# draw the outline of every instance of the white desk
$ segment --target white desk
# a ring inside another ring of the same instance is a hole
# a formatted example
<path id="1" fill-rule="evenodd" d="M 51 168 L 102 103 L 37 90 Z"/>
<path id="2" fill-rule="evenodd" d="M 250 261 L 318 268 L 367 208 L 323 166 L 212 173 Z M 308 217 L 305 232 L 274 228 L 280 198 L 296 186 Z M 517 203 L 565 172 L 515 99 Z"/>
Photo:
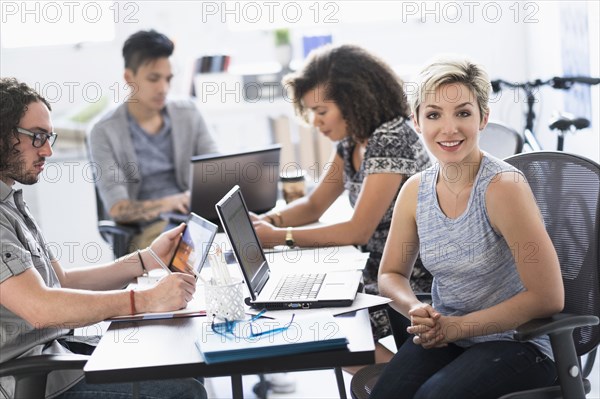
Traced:
<path id="1" fill-rule="evenodd" d="M 336 320 L 349 339 L 348 349 L 294 355 L 207 365 L 195 345 L 196 340 L 203 332 L 205 318 L 201 317 L 112 323 L 84 369 L 87 381 L 91 383 L 132 382 L 153 379 L 162 379 L 203 376 L 207 377 L 222 376 L 231 376 L 233 397 L 243 397 L 242 374 L 252 374 L 330 368 L 335 368 L 338 388 L 342 398 L 346 397 L 341 367 L 372 363 L 374 359 L 374 344 L 371 333 L 368 311 L 364 309 L 356 312 L 336 317 Z M 344 248 L 337 252 L 347 257 L 363 255 L 353 247 Z M 224 235 L 218 235 L 216 242 L 225 248 L 229 247 Z M 313 260 L 318 251 L 296 251 L 305 256 L 310 256 Z M 238 265 L 230 265 L 232 273 L 240 273 Z M 206 268 L 201 273 L 211 273 Z M 284 256 L 282 252 L 272 256 Z M 320 263 L 320 267 L 324 267 L 328 263 Z M 196 295 L 204 295 L 201 291 Z"/>

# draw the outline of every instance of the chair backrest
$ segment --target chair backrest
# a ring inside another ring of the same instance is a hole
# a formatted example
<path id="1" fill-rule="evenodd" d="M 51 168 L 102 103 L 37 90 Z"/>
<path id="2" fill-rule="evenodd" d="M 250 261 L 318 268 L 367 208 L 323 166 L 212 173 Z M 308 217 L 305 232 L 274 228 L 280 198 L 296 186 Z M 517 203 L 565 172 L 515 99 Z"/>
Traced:
<path id="1" fill-rule="evenodd" d="M 96 207 L 97 219 L 99 222 L 103 220 L 110 220 L 110 217 L 104 207 L 98 188 L 96 184 L 93 185 L 95 185 L 95 189 Z"/>
<path id="2" fill-rule="evenodd" d="M 507 126 L 497 122 L 489 122 L 484 130 L 480 134 L 479 144 L 481 149 L 494 156 L 497 158 L 502 159 L 522 152 L 524 141 L 522 135 L 515 130 Z"/>
<path id="3" fill-rule="evenodd" d="M 108 214 L 105 210 L 100 196 L 96 182 L 97 177 L 95 172 L 93 174 L 94 182 L 96 205 L 97 217 L 98 221 L 109 219 Z M 85 148 L 88 161 L 90 162 L 92 161 L 90 144 L 88 136 L 86 134 L 84 141 Z M 91 168 L 93 173 L 95 171 L 94 168 Z"/>
<path id="4" fill-rule="evenodd" d="M 600 316 L 600 284 L 599 280 L 600 258 L 599 222 L 600 206 L 600 164 L 583 157 L 562 152 L 532 152 L 515 155 L 504 160 L 523 172 L 532 190 L 542 214 L 549 235 L 558 254 L 565 288 L 565 304 L 564 313 Z M 578 355 L 584 354 L 594 349 L 600 342 L 600 326 L 578 328 L 574 332 L 574 340 Z"/>

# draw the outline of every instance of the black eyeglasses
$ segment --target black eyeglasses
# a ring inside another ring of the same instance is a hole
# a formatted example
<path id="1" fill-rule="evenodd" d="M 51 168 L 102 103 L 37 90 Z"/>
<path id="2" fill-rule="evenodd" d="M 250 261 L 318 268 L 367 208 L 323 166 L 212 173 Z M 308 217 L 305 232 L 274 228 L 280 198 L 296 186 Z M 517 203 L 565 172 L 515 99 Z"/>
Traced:
<path id="1" fill-rule="evenodd" d="M 32 137 L 32 145 L 36 148 L 40 148 L 45 145 L 46 141 L 49 141 L 51 148 L 57 139 L 57 134 L 53 132 L 49 133 L 37 132 L 33 132 L 29 130 L 20 127 L 16 127 L 16 132 Z"/>
<path id="2" fill-rule="evenodd" d="M 280 333 L 288 329 L 293 322 L 295 315 L 293 313 L 291 319 L 288 323 L 281 327 L 269 329 L 262 331 L 258 325 L 255 325 L 255 321 L 259 319 L 267 310 L 263 309 L 248 321 L 228 320 L 226 318 L 224 322 L 216 323 L 214 322 L 215 318 L 213 316 L 213 320 L 211 324 L 211 329 L 218 334 L 230 338 L 246 339 L 259 337 L 264 335 Z M 235 328 L 241 323 L 246 323 L 247 321 L 249 328 Z"/>

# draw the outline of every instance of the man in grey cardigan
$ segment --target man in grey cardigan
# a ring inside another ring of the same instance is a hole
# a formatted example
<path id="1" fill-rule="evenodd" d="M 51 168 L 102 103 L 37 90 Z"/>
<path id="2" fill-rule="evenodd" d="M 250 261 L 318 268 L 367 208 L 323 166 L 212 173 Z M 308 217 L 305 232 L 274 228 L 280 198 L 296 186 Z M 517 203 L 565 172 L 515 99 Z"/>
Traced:
<path id="1" fill-rule="evenodd" d="M 187 213 L 190 200 L 189 187 L 189 165 L 191 156 L 216 152 L 217 148 L 200 114 L 192 101 L 166 101 L 173 75 L 169 58 L 173 51 L 174 43 L 163 34 L 151 30 L 137 32 L 127 39 L 123 48 L 125 67 L 124 77 L 131 90 L 131 94 L 124 103 L 104 116 L 92 129 L 90 135 L 91 157 L 98 167 L 96 182 L 104 207 L 111 218 L 120 223 L 141 225 L 141 233 L 133 238 L 129 248 L 145 248 L 163 230 L 167 222 L 159 218 L 160 214 L 168 212 Z"/>

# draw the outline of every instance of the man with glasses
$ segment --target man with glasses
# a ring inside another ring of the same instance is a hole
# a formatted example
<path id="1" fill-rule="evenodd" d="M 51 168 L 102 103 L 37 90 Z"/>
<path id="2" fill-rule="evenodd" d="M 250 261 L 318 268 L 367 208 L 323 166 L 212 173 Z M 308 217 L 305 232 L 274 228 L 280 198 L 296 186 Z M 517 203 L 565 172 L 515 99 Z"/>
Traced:
<path id="1" fill-rule="evenodd" d="M 43 147 L 48 140 L 51 147 L 52 147 L 57 137 L 56 133 L 52 132 L 51 133 L 43 132 L 33 132 L 23 128 L 17 127 L 16 130 L 19 133 L 27 135 L 32 137 L 32 144 L 35 148 L 39 148 Z"/>
<path id="2" fill-rule="evenodd" d="M 90 134 L 91 155 L 93 160 L 100 168 L 100 177 L 96 183 L 105 208 L 112 219 L 119 223 L 138 224 L 143 231 L 133 238 L 129 248 L 145 248 L 163 229 L 167 223 L 160 219 L 161 214 L 176 212 L 187 214 L 190 200 L 189 187 L 190 158 L 195 155 L 214 153 L 217 149 L 203 119 L 192 101 L 166 101 L 173 75 L 170 58 L 174 48 L 173 42 L 163 34 L 151 30 L 137 32 L 128 38 L 123 47 L 125 66 L 124 77 L 132 92 L 123 104 L 103 117 L 93 128 Z"/>
<path id="3" fill-rule="evenodd" d="M 176 273 L 167 276 L 154 286 L 141 290 L 131 291 L 119 289 L 145 271 L 162 267 L 152 258 L 152 250 L 165 262 L 172 256 L 183 229 L 183 225 L 162 234 L 148 249 L 134 253 L 103 266 L 64 269 L 47 245 L 38 225 L 24 202 L 21 190 L 13 187 L 15 183 L 30 185 L 37 183 L 48 158 L 53 154 L 52 145 L 56 139 L 51 120 L 49 103 L 29 86 L 12 78 L 0 78 L 0 363 L 16 358 L 44 354 L 76 353 L 89 354 L 93 351 L 96 340 L 78 340 L 69 333 L 72 329 L 93 324 L 111 317 L 146 312 L 169 311 L 184 308 L 195 292 L 195 281 L 192 275 Z M 48 396 L 68 394 L 68 398 L 96 397 L 101 398 L 132 398 L 132 384 L 85 384 L 82 371 L 53 371 L 48 377 L 46 392 Z M 141 398 L 206 398 L 206 393 L 200 381 L 195 378 L 169 381 L 146 381 L 139 384 Z M 1 377 L 0 382 L 0 398 L 12 398 L 14 394 L 14 382 L 11 377 Z M 55 198 L 42 198 L 44 202 Z"/>
<path id="4" fill-rule="evenodd" d="M 36 132 L 16 126 L 15 131 L 20 134 L 26 135 L 31 137 L 32 148 L 38 149 L 33 151 L 37 151 L 39 155 L 49 150 L 45 144 L 48 142 L 51 148 L 57 137 L 56 133 L 52 132 L 49 133 L 42 128 L 38 128 L 43 131 Z M 37 182 L 39 177 L 38 171 L 41 172 L 44 166 L 44 160 L 41 156 L 38 162 L 33 164 L 34 168 L 26 172 L 25 173 L 26 165 L 26 161 L 23 159 L 18 159 L 16 164 L 8 164 L 12 167 L 12 171 L 16 173 L 21 172 L 22 173 L 22 184 L 33 184 Z M 38 109 L 41 105 L 37 103 L 31 106 Z"/>

